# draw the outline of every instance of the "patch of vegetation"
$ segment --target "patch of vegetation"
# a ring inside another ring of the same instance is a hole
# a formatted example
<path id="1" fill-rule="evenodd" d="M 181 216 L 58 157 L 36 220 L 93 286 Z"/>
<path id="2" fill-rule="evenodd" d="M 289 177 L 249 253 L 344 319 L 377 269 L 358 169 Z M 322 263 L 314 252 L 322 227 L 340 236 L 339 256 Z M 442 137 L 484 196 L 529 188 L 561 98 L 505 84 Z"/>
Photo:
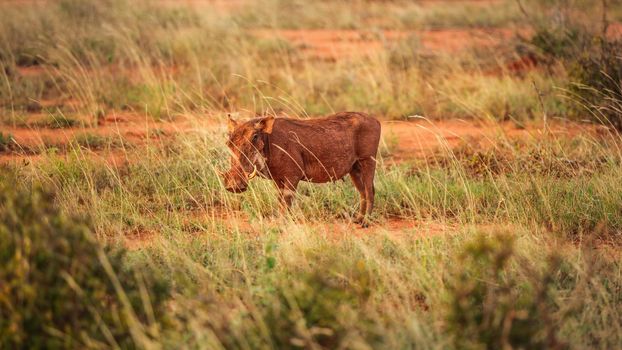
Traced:
<path id="1" fill-rule="evenodd" d="M 570 93 L 569 98 L 575 102 L 573 106 L 583 116 L 587 111 L 589 118 L 622 131 L 622 41 L 607 34 L 608 21 L 605 14 L 602 21 L 597 22 L 600 28 L 581 23 L 573 17 L 566 16 L 561 23 L 553 22 L 549 20 L 540 22 L 530 42 L 536 49 L 542 60 L 549 64 L 560 62 L 568 69 L 569 73 L 567 88 Z"/>
<path id="2" fill-rule="evenodd" d="M 516 272 L 510 270 L 510 265 L 516 259 L 512 236 L 498 235 L 494 238 L 481 235 L 465 245 L 464 251 L 458 260 L 455 276 L 449 283 L 448 290 L 450 297 L 447 319 L 449 331 L 455 335 L 454 344 L 456 348 L 485 348 L 489 349 L 512 348 L 546 349 L 567 347 L 558 341 L 557 328 L 553 322 L 555 310 L 550 290 L 555 272 L 559 267 L 559 263 L 552 257 L 550 265 L 542 275 L 533 275 L 533 271 L 525 271 L 530 277 L 525 280 Z"/>
<path id="3" fill-rule="evenodd" d="M 296 280 L 284 283 L 278 287 L 276 300 L 270 305 L 266 305 L 266 310 L 265 320 L 273 337 L 274 344 L 279 348 L 285 348 L 290 346 L 301 347 L 308 347 L 334 348 L 341 347 L 362 335 L 355 329 L 371 325 L 373 321 L 362 312 L 370 296 L 370 283 L 369 272 L 362 261 L 357 265 L 343 269 L 337 261 L 330 263 L 326 263 L 325 268 L 316 267 L 313 271 L 297 276 Z M 357 327 L 348 324 L 348 318 L 355 319 L 360 323 Z M 373 343 L 373 339 L 368 339 L 368 344 Z M 304 328 L 299 327 L 303 324 Z"/>
<path id="4" fill-rule="evenodd" d="M 101 150 L 107 148 L 112 148 L 121 147 L 125 144 L 122 139 L 118 136 L 104 136 L 94 133 L 87 132 L 78 134 L 73 138 L 72 143 L 78 146 L 93 150 Z"/>
<path id="5" fill-rule="evenodd" d="M 527 322 L 550 316 L 556 340 L 560 343 L 585 344 L 597 342 L 615 347 L 622 339 L 613 332 L 618 325 L 612 307 L 619 303 L 619 261 L 581 261 L 581 241 L 598 239 L 616 244 L 622 227 L 619 164 L 605 163 L 594 172 L 581 171 L 558 177 L 546 171 L 500 172 L 491 177 L 472 172 L 458 162 L 443 168 L 432 163 L 409 174 L 409 167 L 379 167 L 376 182 L 375 230 L 360 236 L 347 234 L 348 216 L 356 211 L 357 193 L 347 181 L 324 186 L 301 184 L 293 211 L 274 219 L 277 197 L 270 181 L 254 180 L 245 195 L 232 195 L 223 190 L 216 170 L 226 166 L 225 154 L 218 140 L 188 134 L 167 148 L 148 147 L 126 151 L 135 161 L 126 167 L 114 167 L 72 155 L 64 159 L 53 157 L 25 168 L 17 167 L 19 183 L 42 181 L 57 189 L 56 202 L 67 211 L 95 213 L 93 224 L 98 235 L 113 237 L 120 232 L 139 239 L 142 249 L 130 253 L 132 264 L 147 262 L 169 278 L 176 287 L 175 301 L 168 314 L 175 322 L 158 341 L 170 348 L 180 344 L 219 344 L 229 348 L 273 346 L 344 346 L 355 343 L 388 348 L 450 346 L 460 327 L 472 330 L 476 344 L 520 343 L 550 344 L 546 326 L 538 330 Z M 467 243 L 476 252 L 457 259 L 472 232 L 465 228 L 477 223 L 516 227 L 516 240 L 506 261 L 501 258 L 507 243 Z M 408 228 L 396 235 L 384 223 L 395 215 L 415 220 L 449 223 L 450 234 L 426 235 L 423 227 Z M 562 148 L 566 154 L 591 154 L 614 149 L 606 146 L 574 144 L 580 151 Z M 570 255 L 558 265 L 542 266 L 548 255 L 546 249 Z M 540 145 L 515 145 L 513 163 L 534 148 L 551 149 Z M 459 298 L 464 318 L 446 308 L 446 296 Z M 556 271 L 545 296 L 540 295 L 548 271 Z M 563 249 L 556 249 L 548 239 L 564 242 L 566 237 L 575 241 Z M 447 267 L 464 266 L 465 278 Z M 585 268 L 602 264 L 596 274 Z M 576 326 L 589 320 L 589 330 Z M 500 318 L 510 326 L 504 334 Z"/>
<path id="6" fill-rule="evenodd" d="M 484 5 L 466 2 L 462 3 L 458 2 L 448 6 L 444 4 L 432 5 L 429 4 L 409 9 L 398 14 L 402 25 L 407 28 L 453 29 L 460 28 L 490 28 L 510 26 L 520 21 L 520 14 L 518 10 L 511 1 L 500 1 L 499 3 Z"/>
<path id="7" fill-rule="evenodd" d="M 240 26 L 256 28 L 303 29 L 358 29 L 374 27 L 403 29 L 493 27 L 508 25 L 519 19 L 519 10 L 508 1 L 504 1 L 500 4 L 485 6 L 467 3 L 456 3 L 449 6 L 442 4 L 424 4 L 406 1 L 354 1 L 347 4 L 339 1 L 331 0 L 310 3 L 304 1 L 264 0 L 255 2 L 242 10 L 233 18 Z"/>
<path id="8" fill-rule="evenodd" d="M 63 88 L 61 84 L 57 82 L 44 70 L 25 76 L 20 73 L 16 68 L 10 68 L 12 63 L 0 61 L 0 71 L 1 73 L 3 64 L 7 66 L 4 68 L 7 72 L 5 76 L 0 73 L 1 78 L 0 83 L 0 107 L 13 111 L 34 113 L 35 112 L 40 112 L 44 109 L 38 101 L 43 99 L 56 97 Z"/>
<path id="9" fill-rule="evenodd" d="M 169 294 L 167 284 L 155 274 L 135 268 L 127 269 L 123 251 L 102 248 L 93 236 L 90 221 L 84 217 L 66 215 L 54 203 L 54 194 L 39 189 L 31 190 L 17 190 L 13 180 L 3 175 L 0 191 L 0 279 L 4 282 L 0 294 L 0 347 L 12 348 L 141 347 L 158 338 L 164 319 L 164 306 Z"/>
<path id="10" fill-rule="evenodd" d="M 67 116 L 59 110 L 54 111 L 56 112 L 51 113 L 44 119 L 29 123 L 30 126 L 46 128 L 51 129 L 58 129 L 69 128 L 74 127 L 78 125 L 78 120 L 72 118 Z"/>
<path id="11" fill-rule="evenodd" d="M 533 141 L 517 140 L 497 143 L 495 147 L 485 148 L 472 141 L 465 141 L 455 148 L 451 154 L 440 152 L 425 161 L 443 168 L 458 169 L 465 172 L 471 177 L 485 177 L 512 174 L 531 174 L 555 178 L 563 178 L 578 177 L 584 175 L 591 175 L 603 170 L 612 165 L 619 165 L 621 160 L 617 155 L 606 152 L 606 148 L 611 147 L 616 149 L 620 146 L 615 138 L 608 143 L 604 140 L 599 141 L 589 138 L 577 138 L 573 140 L 557 139 Z"/>
<path id="12" fill-rule="evenodd" d="M 0 152 L 5 152 L 13 149 L 15 145 L 13 136 L 10 134 L 5 134 L 1 132 L 0 133 Z"/>
<path id="13" fill-rule="evenodd" d="M 571 72 L 571 77 L 575 83 L 571 86 L 572 91 L 580 98 L 579 102 L 582 107 L 594 111 L 593 118 L 606 125 L 622 131 L 622 40 L 611 40 L 604 37 L 592 39 L 597 43 L 589 49 L 589 53 L 583 52 L 573 66 Z"/>

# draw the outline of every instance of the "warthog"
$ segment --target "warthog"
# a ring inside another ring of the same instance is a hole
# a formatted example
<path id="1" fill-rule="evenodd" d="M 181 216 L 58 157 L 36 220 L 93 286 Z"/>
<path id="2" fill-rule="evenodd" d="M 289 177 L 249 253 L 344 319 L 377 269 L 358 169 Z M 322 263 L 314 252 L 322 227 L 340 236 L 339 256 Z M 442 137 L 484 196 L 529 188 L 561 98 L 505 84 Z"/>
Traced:
<path id="1" fill-rule="evenodd" d="M 324 183 L 341 179 L 348 173 L 360 196 L 360 212 L 355 221 L 364 227 L 368 226 L 368 218 L 372 211 L 374 202 L 374 180 L 376 164 L 376 156 L 380 138 L 381 126 L 377 120 L 363 113 L 349 112 L 342 112 L 327 117 L 304 120 L 285 118 L 264 117 L 252 119 L 245 122 L 237 122 L 230 117 L 228 122 L 229 136 L 227 145 L 231 151 L 231 168 L 223 174 L 226 190 L 237 193 L 245 192 L 249 180 L 257 175 L 274 181 L 279 190 L 282 207 L 289 208 L 299 181 L 306 181 L 316 183 Z"/>

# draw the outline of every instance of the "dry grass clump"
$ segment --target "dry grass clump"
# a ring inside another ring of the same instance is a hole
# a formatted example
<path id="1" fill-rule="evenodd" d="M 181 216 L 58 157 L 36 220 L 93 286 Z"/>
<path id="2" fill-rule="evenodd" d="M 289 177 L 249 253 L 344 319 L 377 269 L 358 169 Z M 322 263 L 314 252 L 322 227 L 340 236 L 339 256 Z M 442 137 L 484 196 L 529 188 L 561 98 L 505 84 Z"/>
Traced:
<path id="1" fill-rule="evenodd" d="M 462 170 L 471 177 L 485 177 L 512 174 L 529 174 L 557 178 L 570 178 L 591 175 L 604 171 L 610 166 L 620 165 L 620 153 L 614 151 L 620 147 L 618 137 L 610 137 L 595 139 L 589 136 L 570 139 L 564 137 L 558 138 L 552 136 L 538 140 L 511 140 L 495 142 L 494 147 L 484 147 L 475 142 L 464 141 L 449 154 L 443 152 L 429 157 L 425 162 L 447 169 L 457 168 Z"/>

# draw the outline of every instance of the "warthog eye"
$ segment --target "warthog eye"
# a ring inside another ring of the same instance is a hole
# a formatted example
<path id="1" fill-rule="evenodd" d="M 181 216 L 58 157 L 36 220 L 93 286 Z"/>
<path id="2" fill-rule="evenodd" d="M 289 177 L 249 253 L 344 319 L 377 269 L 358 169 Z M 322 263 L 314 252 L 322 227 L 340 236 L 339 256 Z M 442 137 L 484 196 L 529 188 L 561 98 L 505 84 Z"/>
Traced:
<path id="1" fill-rule="evenodd" d="M 259 136 L 259 134 L 254 134 L 252 138 L 252 142 L 254 143 L 258 140 Z"/>

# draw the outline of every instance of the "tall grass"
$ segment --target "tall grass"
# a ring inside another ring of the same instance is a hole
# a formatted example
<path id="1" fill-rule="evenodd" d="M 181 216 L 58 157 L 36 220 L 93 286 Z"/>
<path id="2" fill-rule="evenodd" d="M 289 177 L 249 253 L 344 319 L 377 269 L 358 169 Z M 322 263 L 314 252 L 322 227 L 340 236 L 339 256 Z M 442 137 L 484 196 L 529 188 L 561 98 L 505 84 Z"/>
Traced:
<path id="1" fill-rule="evenodd" d="M 317 115 L 339 110 L 362 110 L 393 118 L 419 114 L 437 118 L 466 117 L 503 119 L 510 115 L 518 119 L 541 114 L 541 106 L 531 80 L 537 81 L 541 90 L 550 90 L 556 82 L 538 72 L 525 80 L 489 73 L 503 68 L 498 61 L 481 66 L 478 54 L 466 52 L 458 58 L 440 54 L 431 57 L 407 39 L 402 43 L 388 43 L 370 56 L 363 55 L 336 62 L 326 62 L 304 52 L 304 48 L 276 38 L 258 38 L 251 28 L 258 28 L 252 22 L 240 20 L 241 12 L 220 16 L 206 10 L 180 7 L 171 10 L 152 4 L 139 2 L 131 6 L 122 0 L 107 3 L 62 1 L 46 4 L 41 8 L 4 6 L 0 35 L 3 39 L 0 58 L 4 71 L 1 83 L 2 107 L 13 115 L 37 106 L 40 101 L 70 97 L 79 101 L 78 109 L 95 120 L 111 110 L 129 110 L 161 118 L 169 118 L 181 113 L 236 109 L 257 112 L 283 112 L 294 115 Z M 545 94 L 545 105 L 551 115 L 563 115 L 567 111 L 555 103 L 555 94 Z M 21 76 L 20 67 L 33 65 L 44 68 L 40 75 Z M 328 2 L 317 7 L 343 6 Z"/>
<path id="2" fill-rule="evenodd" d="M 507 217 L 484 231 L 482 238 L 474 239 L 477 227 L 459 218 L 445 217 L 447 221 L 457 220 L 463 224 L 459 230 L 449 224 L 444 234 L 428 235 L 418 233 L 419 229 L 405 232 L 403 236 L 380 230 L 376 234 L 336 234 L 329 219 L 328 227 L 305 216 L 306 209 L 285 219 L 250 219 L 250 226 L 234 218 L 243 200 L 242 212 L 262 211 L 260 201 L 272 201 L 256 185 L 241 199 L 219 197 L 225 204 L 200 206 L 187 205 L 200 197 L 194 184 L 212 170 L 183 172 L 183 164 L 175 164 L 174 156 L 161 171 L 132 168 L 119 173 L 86 162 L 46 164 L 32 173 L 58 188 L 56 203 L 70 211 L 88 210 L 95 214 L 95 232 L 110 238 L 136 235 L 149 237 L 140 250 L 129 253 L 126 262 L 129 266 L 148 264 L 171 282 L 174 292 L 166 315 L 174 321 L 161 324 L 160 335 L 154 340 L 166 348 L 193 347 L 258 348 L 307 347 L 461 347 L 464 343 L 463 329 L 474 329 L 467 336 L 470 342 L 518 344 L 543 338 L 578 348 L 593 346 L 607 348 L 619 346 L 619 276 L 620 266 L 617 251 L 600 245 L 598 254 L 592 251 L 597 246 L 568 244 L 528 220 L 506 228 L 513 221 Z M 499 333 L 478 327 L 479 322 L 500 322 L 498 316 L 504 321 Z M 515 243 L 496 251 L 498 235 L 510 236 Z M 478 310 L 496 318 L 456 320 Z M 346 191 L 334 190 L 322 195 L 337 200 L 348 195 Z M 533 319 L 546 323 L 547 328 L 535 328 L 527 320 Z M 443 201 L 427 204 L 443 213 Z M 142 168 L 152 161 L 166 161 L 161 156 L 139 163 Z M 501 254 L 507 261 L 494 266 L 496 254 Z M 441 190 L 445 197 L 453 197 L 458 190 Z M 481 262 L 480 254 L 490 254 L 490 263 Z M 479 309 L 479 299 L 495 307 Z M 525 200 L 518 203 L 532 205 L 524 213 L 538 205 Z M 311 193 L 312 201 L 321 201 L 321 195 Z M 204 192 L 219 184 L 206 185 L 202 188 Z M 211 195 L 215 200 L 222 191 L 215 191 Z M 511 330 L 509 339 L 501 329 Z M 322 216 L 330 215 L 329 209 L 323 209 Z M 551 203 L 564 197 L 549 197 Z M 216 206 L 221 213 L 209 213 Z M 456 304 L 466 310 L 456 312 Z M 520 294 L 520 303 L 512 298 Z M 399 196 L 407 197 L 404 189 Z"/>
<path id="3" fill-rule="evenodd" d="M 618 237 L 622 226 L 620 207 L 622 192 L 615 179 L 620 170 L 620 142 L 617 135 L 606 138 L 586 136 L 572 140 L 550 136 L 541 140 L 524 141 L 498 140 L 496 149 L 476 148 L 467 144 L 455 150 L 440 151 L 423 160 L 391 166 L 381 161 L 376 178 L 377 195 L 376 218 L 379 223 L 392 216 L 468 224 L 497 222 L 518 224 L 538 230 L 544 227 L 560 235 L 578 239 L 584 234 L 591 234 L 597 229 L 607 236 Z M 185 134 L 158 142 L 122 149 L 124 141 L 110 137 L 80 135 L 65 155 L 46 155 L 32 166 L 21 170 L 29 182 L 50 184 L 58 190 L 67 209 L 98 213 L 100 227 L 122 231 L 138 227 L 150 231 L 186 229 L 184 225 L 201 220 L 202 216 L 215 217 L 242 211 L 252 222 L 271 221 L 270 216 L 277 214 L 276 189 L 270 181 L 260 180 L 252 182 L 248 193 L 242 196 L 229 194 L 224 189 L 217 172 L 228 167 L 228 158 L 223 149 L 223 134 L 209 132 Z M 301 184 L 290 219 L 315 222 L 349 220 L 356 210 L 352 206 L 357 202 L 358 194 L 347 180 L 325 185 Z M 130 163 L 121 167 L 107 165 L 89 155 L 81 147 L 104 150 L 113 146 L 116 153 L 120 151 Z M 196 212 L 200 216 L 194 219 L 191 214 Z"/>
<path id="4" fill-rule="evenodd" d="M 436 29 L 482 27 L 486 28 L 511 25 L 519 21 L 521 17 L 518 7 L 511 1 L 502 1 L 491 6 L 483 6 L 466 2 L 455 3 L 450 6 L 429 4 L 406 1 L 364 1 L 358 0 L 352 1 L 347 4 L 337 1 L 323 1 L 316 3 L 301 1 L 268 0 L 255 2 L 240 9 L 240 14 L 234 19 L 243 27 L 258 28 L 311 29 L 364 29 L 368 28 L 411 29 Z"/>

